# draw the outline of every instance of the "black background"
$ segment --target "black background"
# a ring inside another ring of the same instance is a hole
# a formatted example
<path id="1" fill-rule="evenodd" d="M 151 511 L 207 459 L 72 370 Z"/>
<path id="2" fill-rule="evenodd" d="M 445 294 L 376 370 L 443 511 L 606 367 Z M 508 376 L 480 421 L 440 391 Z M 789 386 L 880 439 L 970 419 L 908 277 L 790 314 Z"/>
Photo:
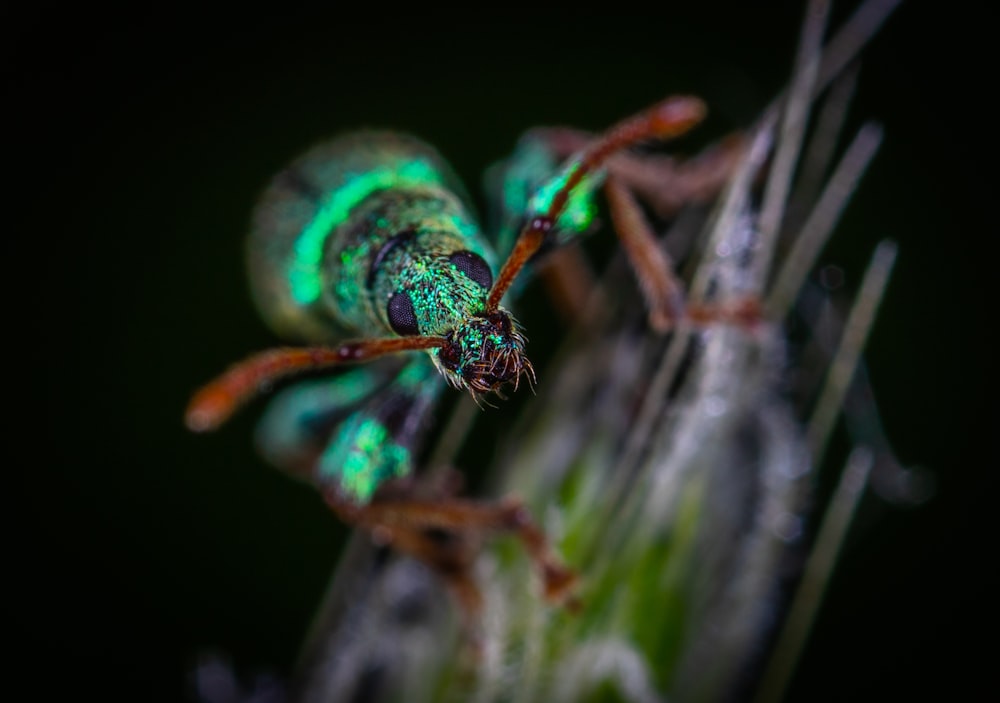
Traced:
<path id="1" fill-rule="evenodd" d="M 345 533 L 311 490 L 263 466 L 249 446 L 254 412 L 239 417 L 216 436 L 186 434 L 179 419 L 191 390 L 234 359 L 275 342 L 256 317 L 246 294 L 241 246 L 248 215 L 259 189 L 288 159 L 322 137 L 360 125 L 404 128 L 437 145 L 476 192 L 479 174 L 533 124 L 568 124 L 597 129 L 672 92 L 704 96 L 713 113 L 687 148 L 748 123 L 789 76 L 802 10 L 800 3 L 719 3 L 626 13 L 624 7 L 479 16 L 398 15 L 390 8 L 329 7 L 316 13 L 274 4 L 268 11 L 208 17 L 161 8 L 136 15 L 88 12 L 10 16 L 2 52 L 10 146 L 4 207 L 15 214 L 5 239 L 14 311 L 28 316 L 7 342 L 34 362 L 24 380 L 43 412 L 14 407 L 25 429 L 8 434 L 13 484 L 8 577 L 16 589 L 3 599 L 4 623 L 20 655 L 11 677 L 45 697 L 58 691 L 100 692 L 103 698 L 184 700 L 187 673 L 201 650 L 226 651 L 245 672 L 287 673 Z M 995 322 L 991 219 L 995 179 L 983 145 L 996 130 L 986 122 L 984 21 L 942 4 L 906 2 L 867 50 L 851 122 L 874 118 L 886 127 L 885 143 L 823 258 L 858 274 L 878 239 L 890 236 L 900 244 L 899 262 L 867 357 L 888 430 L 903 462 L 928 467 L 938 479 L 936 497 L 920 509 L 904 510 L 866 500 L 790 692 L 794 700 L 967 694 L 986 679 L 996 578 L 991 576 L 995 453 L 986 451 L 995 413 L 988 405 L 987 334 Z M 497 434 L 507 426 L 520 401 L 492 413 Z M 544 310 L 528 320 L 529 329 L 547 324 Z M 833 10 L 836 24 L 851 8 L 844 2 Z"/>

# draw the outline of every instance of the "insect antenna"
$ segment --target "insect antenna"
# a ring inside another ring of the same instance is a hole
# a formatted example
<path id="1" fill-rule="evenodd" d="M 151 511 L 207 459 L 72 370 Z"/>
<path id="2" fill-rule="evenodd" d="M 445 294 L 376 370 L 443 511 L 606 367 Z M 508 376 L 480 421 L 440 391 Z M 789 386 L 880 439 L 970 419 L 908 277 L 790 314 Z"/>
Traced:
<path id="1" fill-rule="evenodd" d="M 543 243 L 547 234 L 552 230 L 566 206 L 572 191 L 588 176 L 602 168 L 607 159 L 616 152 L 647 139 L 669 139 L 683 134 L 704 118 L 706 111 L 704 103 L 696 97 L 676 96 L 667 99 L 615 125 L 571 163 L 565 173 L 565 182 L 552 198 L 546 210 L 531 217 L 520 233 L 513 249 L 504 264 L 489 294 L 486 305 L 487 312 L 496 310 L 502 298 L 527 262 Z"/>
<path id="2" fill-rule="evenodd" d="M 312 370 L 318 370 L 346 363 L 361 363 L 391 353 L 440 347 L 446 343 L 444 338 L 431 336 L 409 336 L 348 342 L 336 347 L 307 347 L 270 349 L 256 354 L 232 366 L 221 375 L 200 389 L 193 397 L 185 413 L 185 424 L 190 430 L 199 432 L 214 430 L 222 424 L 239 408 L 258 394 L 269 389 L 274 383 L 293 375 Z"/>

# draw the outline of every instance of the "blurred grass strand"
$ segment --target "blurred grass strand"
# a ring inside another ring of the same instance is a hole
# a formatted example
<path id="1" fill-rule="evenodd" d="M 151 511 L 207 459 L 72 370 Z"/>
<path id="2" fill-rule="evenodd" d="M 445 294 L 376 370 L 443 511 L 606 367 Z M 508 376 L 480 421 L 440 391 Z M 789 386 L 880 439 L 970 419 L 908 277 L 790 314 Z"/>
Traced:
<path id="1" fill-rule="evenodd" d="M 832 81 L 838 77 L 874 36 L 889 17 L 904 0 L 869 0 L 861 5 L 824 49 L 822 61 L 819 68 L 814 95 L 825 89 Z"/>
<path id="2" fill-rule="evenodd" d="M 781 700 L 809 633 L 838 554 L 874 463 L 874 455 L 870 448 L 858 445 L 851 453 L 826 512 L 785 623 L 763 676 L 755 701 L 762 703 Z M 875 251 L 862 283 L 861 288 L 844 328 L 843 339 L 831 365 L 826 383 L 807 431 L 807 437 L 813 456 L 822 456 L 835 420 L 850 386 L 864 345 L 873 325 L 875 314 L 883 297 L 897 252 L 896 246 L 890 242 L 882 242 Z"/>
<path id="3" fill-rule="evenodd" d="M 836 148 L 857 86 L 860 61 L 854 61 L 844 74 L 833 82 L 816 116 L 812 135 L 805 147 L 796 184 L 789 200 L 789 207 L 782 228 L 782 238 L 802 227 L 803 216 L 801 211 L 808 204 L 816 201 L 816 196 L 822 188 L 825 176 L 836 155 Z"/>
<path id="4" fill-rule="evenodd" d="M 815 261 L 833 230 L 838 219 L 881 143 L 882 129 L 869 122 L 858 133 L 823 190 L 818 202 L 795 238 L 791 251 L 787 254 L 766 302 L 767 315 L 772 319 L 781 319 L 787 314 Z"/>
<path id="5" fill-rule="evenodd" d="M 858 298 L 847 319 L 841 344 L 830 366 L 825 384 L 807 428 L 807 441 L 814 456 L 822 456 L 860 360 L 860 356 L 871 330 L 897 255 L 897 247 L 892 241 L 883 241 L 877 247 L 862 283 Z"/>
<path id="6" fill-rule="evenodd" d="M 766 188 L 759 218 L 759 249 L 754 259 L 755 275 L 761 289 L 765 287 L 772 262 L 773 253 L 784 216 L 795 168 L 801 152 L 822 54 L 822 40 L 830 7 L 829 0 L 812 0 L 807 7 L 788 100 L 782 115 L 781 132 Z"/>
<path id="7" fill-rule="evenodd" d="M 856 447 L 850 454 L 822 523 L 784 627 L 775 646 L 754 701 L 758 703 L 770 703 L 782 700 L 811 628 L 854 514 L 868 484 L 868 480 L 874 461 L 873 453 L 866 447 Z"/>

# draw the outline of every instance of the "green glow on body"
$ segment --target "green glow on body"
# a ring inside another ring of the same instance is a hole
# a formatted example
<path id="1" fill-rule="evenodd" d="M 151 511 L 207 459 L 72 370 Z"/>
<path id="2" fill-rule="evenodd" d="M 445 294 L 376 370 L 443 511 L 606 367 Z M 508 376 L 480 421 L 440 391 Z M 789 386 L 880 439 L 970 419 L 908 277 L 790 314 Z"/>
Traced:
<path id="1" fill-rule="evenodd" d="M 596 206 L 593 200 L 593 192 L 603 179 L 592 176 L 585 176 L 570 193 L 563 211 L 557 221 L 557 228 L 563 232 L 578 233 L 585 231 L 593 221 L 596 214 Z M 551 206 L 552 200 L 576 168 L 575 164 L 548 181 L 536 190 L 528 205 L 528 212 L 535 214 L 544 214 Z"/>
<path id="2" fill-rule="evenodd" d="M 378 486 L 387 480 L 406 475 L 410 470 L 410 451 L 394 442 L 388 430 L 380 421 L 361 412 L 357 412 L 348 417 L 340 428 L 337 436 L 325 450 L 319 461 L 319 476 L 336 484 L 343 496 L 359 504 L 369 503 Z"/>
<path id="3" fill-rule="evenodd" d="M 510 251 L 526 218 L 545 213 L 550 209 L 553 197 L 565 184 L 567 179 L 580 165 L 575 161 L 561 169 L 543 139 L 529 137 L 520 141 L 514 154 L 502 164 L 502 200 L 504 217 L 497 236 L 497 245 L 502 252 Z M 599 171 L 586 176 L 569 194 L 565 206 L 556 223 L 556 239 L 559 244 L 564 244 L 589 230 L 595 218 L 597 209 L 593 199 L 594 192 L 603 183 L 604 173 Z"/>
<path id="4" fill-rule="evenodd" d="M 302 381 L 278 393 L 271 402 L 258 428 L 258 446 L 267 459 L 278 466 L 284 466 L 289 459 L 298 456 L 304 446 L 309 446 L 315 439 L 313 427 L 316 421 L 340 411 L 347 412 L 349 408 L 370 396 L 383 384 L 383 377 L 369 368 L 361 367 L 331 378 Z"/>
<path id="5" fill-rule="evenodd" d="M 410 363 L 400 372 L 394 383 L 402 389 L 413 393 L 426 390 L 426 384 L 428 380 L 436 378 L 436 371 L 432 365 L 422 360 L 415 363 Z"/>
<path id="6" fill-rule="evenodd" d="M 361 400 L 372 393 L 373 388 L 377 387 L 379 376 L 368 368 L 357 368 L 332 378 L 303 382 L 293 388 L 296 394 L 292 396 L 292 401 L 302 407 L 317 407 L 326 412 L 335 407 L 345 407 Z"/>
<path id="7" fill-rule="evenodd" d="M 325 240 L 331 229 L 345 220 L 353 208 L 372 193 L 390 188 L 415 186 L 431 184 L 442 184 L 441 174 L 430 164 L 423 160 L 417 159 L 398 163 L 392 163 L 354 176 L 332 193 L 296 241 L 288 270 L 291 293 L 295 302 L 306 306 L 318 300 L 322 290 L 320 271 Z"/>

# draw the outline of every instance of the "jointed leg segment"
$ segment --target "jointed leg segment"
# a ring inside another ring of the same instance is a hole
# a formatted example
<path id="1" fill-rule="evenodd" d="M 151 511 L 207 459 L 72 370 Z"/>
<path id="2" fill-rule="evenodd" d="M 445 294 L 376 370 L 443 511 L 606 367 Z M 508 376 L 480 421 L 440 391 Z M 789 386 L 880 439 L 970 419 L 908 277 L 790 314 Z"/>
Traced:
<path id="1" fill-rule="evenodd" d="M 467 611 L 476 613 L 481 605 L 481 597 L 470 572 L 482 537 L 491 533 L 509 533 L 520 540 L 540 573 L 545 599 L 555 603 L 571 603 L 571 591 L 577 577 L 555 557 L 543 532 L 533 521 L 520 501 L 509 498 L 494 502 L 481 502 L 451 497 L 416 498 L 394 495 L 380 496 L 367 505 L 358 505 L 337 496 L 327 494 L 327 501 L 344 521 L 370 530 L 375 537 L 419 559 L 433 568 L 447 581 Z"/>
<path id="2" fill-rule="evenodd" d="M 761 320 L 760 303 L 755 297 L 712 304 L 685 304 L 682 285 L 675 275 L 673 263 L 657 239 L 637 201 L 629 190 L 616 178 L 609 175 L 605 184 L 605 191 L 613 223 L 628 260 L 637 278 L 649 312 L 649 324 L 657 331 L 666 331 L 679 323 L 702 325 L 718 323 L 734 324 L 751 328 Z"/>

